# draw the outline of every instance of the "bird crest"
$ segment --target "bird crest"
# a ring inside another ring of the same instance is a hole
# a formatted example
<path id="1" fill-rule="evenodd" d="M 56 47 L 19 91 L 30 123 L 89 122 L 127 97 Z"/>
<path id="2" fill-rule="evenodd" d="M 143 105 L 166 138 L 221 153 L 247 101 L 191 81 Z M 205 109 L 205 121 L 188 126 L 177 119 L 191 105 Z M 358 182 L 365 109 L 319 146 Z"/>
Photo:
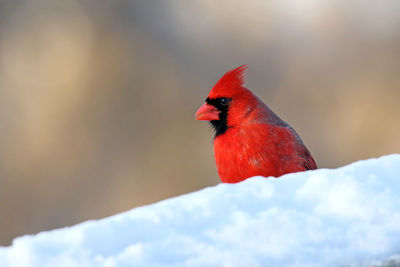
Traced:
<path id="1" fill-rule="evenodd" d="M 242 91 L 243 90 L 243 86 L 245 83 L 245 78 L 247 70 L 247 65 L 243 65 L 227 72 L 214 86 L 209 95 L 210 98 L 215 98 L 227 96 L 231 96 Z"/>

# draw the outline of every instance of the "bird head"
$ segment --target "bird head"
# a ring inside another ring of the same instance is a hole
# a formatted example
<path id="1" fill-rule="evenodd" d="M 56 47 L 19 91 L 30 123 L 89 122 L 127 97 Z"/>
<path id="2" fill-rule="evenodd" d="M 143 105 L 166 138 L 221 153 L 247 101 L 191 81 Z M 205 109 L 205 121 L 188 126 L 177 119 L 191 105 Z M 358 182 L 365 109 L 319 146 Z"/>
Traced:
<path id="1" fill-rule="evenodd" d="M 244 87 L 245 79 L 245 74 L 247 69 L 247 65 L 244 65 L 227 72 L 215 85 L 210 92 L 205 102 L 198 110 L 195 115 L 196 120 L 202 120 L 209 121 L 212 126 L 216 131 L 216 136 L 224 133 L 228 128 L 237 126 L 245 121 L 246 117 L 255 109 L 258 104 L 258 100 L 251 91 Z"/>

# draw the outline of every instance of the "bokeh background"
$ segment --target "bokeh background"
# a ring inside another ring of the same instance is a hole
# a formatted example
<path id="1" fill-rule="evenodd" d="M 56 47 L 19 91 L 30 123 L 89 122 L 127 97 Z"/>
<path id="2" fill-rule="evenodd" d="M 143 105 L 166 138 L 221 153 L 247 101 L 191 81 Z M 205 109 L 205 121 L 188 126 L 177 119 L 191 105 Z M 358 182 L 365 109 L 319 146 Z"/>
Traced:
<path id="1" fill-rule="evenodd" d="M 139 206 L 219 183 L 214 163 L 212 147 L 212 132 L 206 124 L 194 120 L 193 116 L 213 85 L 226 71 L 243 64 L 249 64 L 247 85 L 299 133 L 320 167 L 337 167 L 357 160 L 400 152 L 400 0 L 368 1 L 357 0 L 337 1 L 333 0 L 225 1 L 198 0 L 192 1 L 118 1 L 100 0 L 36 1 L 0 0 L 0 245 L 8 245 L 15 236 L 71 225 L 89 219 L 101 218 Z"/>

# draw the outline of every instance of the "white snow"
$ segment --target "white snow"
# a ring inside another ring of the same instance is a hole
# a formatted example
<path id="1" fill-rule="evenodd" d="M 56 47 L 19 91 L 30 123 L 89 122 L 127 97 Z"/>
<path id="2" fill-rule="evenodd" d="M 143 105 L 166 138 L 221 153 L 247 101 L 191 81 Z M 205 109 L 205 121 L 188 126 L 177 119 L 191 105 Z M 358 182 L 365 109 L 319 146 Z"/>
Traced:
<path id="1" fill-rule="evenodd" d="M 278 266 L 395 266 L 400 263 L 400 155 L 389 155 L 381 158 L 360 161 L 338 169 L 325 169 L 286 175 L 278 179 L 257 177 L 249 179 L 239 184 L 223 184 L 133 210 L 97 221 L 89 221 L 72 227 L 16 238 L 11 247 L 0 247 L 0 266 L 58 266 L 108 266 Z"/>

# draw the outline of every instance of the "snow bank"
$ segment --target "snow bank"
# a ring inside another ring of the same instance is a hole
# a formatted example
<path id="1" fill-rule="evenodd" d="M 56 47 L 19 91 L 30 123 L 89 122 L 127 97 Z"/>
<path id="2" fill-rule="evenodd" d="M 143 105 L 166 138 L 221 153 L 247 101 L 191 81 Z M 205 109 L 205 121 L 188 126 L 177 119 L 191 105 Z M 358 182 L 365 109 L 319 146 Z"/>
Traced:
<path id="1" fill-rule="evenodd" d="M 115 216 L 97 221 L 90 221 L 71 227 L 17 238 L 10 247 L 0 248 L 0 266 L 58 266 L 207 266 L 316 266 L 371 265 L 375 266 L 400 263 L 400 174 L 400 155 L 391 155 L 376 159 L 362 161 L 334 170 L 326 169 L 286 175 L 280 179 L 255 177 L 238 184 L 221 184 L 196 192 L 135 209 Z"/>

